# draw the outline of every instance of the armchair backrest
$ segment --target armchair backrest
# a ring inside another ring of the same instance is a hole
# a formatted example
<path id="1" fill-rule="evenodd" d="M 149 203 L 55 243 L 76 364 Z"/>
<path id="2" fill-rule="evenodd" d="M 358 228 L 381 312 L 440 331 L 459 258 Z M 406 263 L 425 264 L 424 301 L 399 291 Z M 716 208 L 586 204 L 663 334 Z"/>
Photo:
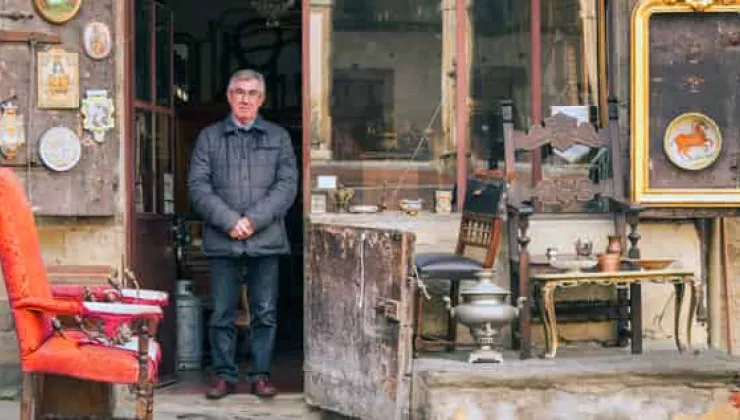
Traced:
<path id="1" fill-rule="evenodd" d="M 623 173 L 622 153 L 620 149 L 617 104 L 616 99 L 610 98 L 608 124 L 600 129 L 588 122 L 580 121 L 563 113 L 558 113 L 545 119 L 543 124 L 535 124 L 526 132 L 514 130 L 513 126 L 511 101 L 501 104 L 504 124 L 505 160 L 507 175 L 513 178 L 509 194 L 510 203 L 531 205 L 535 212 L 560 212 L 567 213 L 608 212 L 613 211 L 609 197 L 624 202 L 625 179 Z M 552 152 L 547 161 L 535 160 L 534 150 Z M 516 162 L 519 157 L 525 157 L 529 162 Z"/>
<path id="2" fill-rule="evenodd" d="M 495 179 L 479 179 L 472 177 L 467 180 L 465 199 L 463 206 L 456 253 L 462 255 L 467 247 L 480 248 L 486 251 L 483 263 L 483 268 L 491 268 L 494 264 L 499 245 L 502 223 L 500 207 L 506 184 L 505 180 Z"/>
<path id="3" fill-rule="evenodd" d="M 22 299 L 31 297 L 52 300 L 52 295 L 41 251 L 34 217 L 20 180 L 13 170 L 8 168 L 0 168 L 0 263 L 8 297 L 14 317 L 19 343 L 19 351 L 22 358 L 35 351 L 48 337 L 51 332 L 51 321 L 48 315 L 16 308 L 16 302 Z"/>

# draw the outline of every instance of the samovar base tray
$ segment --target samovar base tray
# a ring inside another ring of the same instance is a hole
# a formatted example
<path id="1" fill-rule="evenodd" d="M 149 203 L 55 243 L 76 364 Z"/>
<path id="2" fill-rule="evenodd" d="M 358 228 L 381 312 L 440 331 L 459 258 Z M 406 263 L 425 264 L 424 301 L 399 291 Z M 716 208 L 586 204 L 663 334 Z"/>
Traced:
<path id="1" fill-rule="evenodd" d="M 503 356 L 501 352 L 495 350 L 489 349 L 486 350 L 480 349 L 471 352 L 469 356 L 469 363 L 503 363 Z"/>

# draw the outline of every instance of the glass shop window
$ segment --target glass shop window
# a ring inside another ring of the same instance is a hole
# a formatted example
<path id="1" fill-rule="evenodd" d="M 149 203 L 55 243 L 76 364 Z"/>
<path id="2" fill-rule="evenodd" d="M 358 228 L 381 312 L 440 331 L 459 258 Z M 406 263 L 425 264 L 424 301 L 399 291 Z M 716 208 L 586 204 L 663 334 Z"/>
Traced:
<path id="1" fill-rule="evenodd" d="M 314 128 L 311 172 L 315 182 L 317 176 L 326 176 L 353 190 L 352 204 L 368 205 L 383 204 L 389 209 L 398 209 L 401 199 L 422 200 L 423 210 L 434 209 L 435 190 L 453 191 L 455 179 L 455 148 L 452 123 L 454 99 L 454 51 L 444 46 L 454 45 L 454 4 L 450 2 L 452 9 L 440 8 L 440 0 L 337 0 L 331 8 L 331 27 L 316 49 L 331 51 L 330 59 L 322 65 L 312 67 L 312 74 L 330 74 L 325 82 L 326 90 L 323 96 L 313 94 Z"/>
<path id="2" fill-rule="evenodd" d="M 556 1 L 543 1 L 542 6 L 542 63 L 543 91 L 542 95 L 543 118 L 553 114 L 552 107 L 563 106 L 581 106 L 585 107 L 598 106 L 600 98 L 599 49 L 600 40 L 598 20 L 598 11 L 603 0 L 560 0 Z M 584 118 L 590 114 L 584 111 Z"/>
<path id="3" fill-rule="evenodd" d="M 514 122 L 516 128 L 523 129 L 531 124 L 530 43 L 530 2 L 518 0 L 475 0 L 468 11 L 472 29 L 470 33 L 471 53 L 470 86 L 471 105 L 470 114 L 470 139 L 469 148 L 472 159 L 472 168 L 503 168 L 504 152 L 504 144 L 501 109 L 501 101 L 510 100 L 514 105 Z"/>

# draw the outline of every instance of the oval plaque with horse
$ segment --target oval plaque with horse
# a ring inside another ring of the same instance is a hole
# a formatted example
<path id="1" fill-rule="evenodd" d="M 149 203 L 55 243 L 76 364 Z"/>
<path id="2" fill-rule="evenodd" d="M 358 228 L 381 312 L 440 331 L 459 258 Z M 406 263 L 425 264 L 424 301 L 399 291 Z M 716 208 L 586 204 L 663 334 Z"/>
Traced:
<path id="1" fill-rule="evenodd" d="M 695 171 L 705 169 L 717 160 L 722 148 L 722 139 L 720 131 L 716 123 L 709 117 L 700 113 L 686 113 L 677 117 L 669 124 L 664 137 L 664 149 L 667 156 L 672 163 L 682 169 Z"/>

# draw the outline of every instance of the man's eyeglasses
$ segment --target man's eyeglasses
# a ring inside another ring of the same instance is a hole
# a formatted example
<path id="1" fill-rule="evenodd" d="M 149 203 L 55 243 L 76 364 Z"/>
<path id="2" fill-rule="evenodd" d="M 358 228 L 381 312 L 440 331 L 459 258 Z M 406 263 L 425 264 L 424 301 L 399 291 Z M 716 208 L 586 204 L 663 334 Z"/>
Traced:
<path id="1" fill-rule="evenodd" d="M 238 97 L 243 97 L 247 96 L 251 98 L 258 98 L 262 93 L 261 91 L 254 89 L 246 91 L 246 90 L 239 88 L 235 88 L 231 90 L 232 94 Z"/>

